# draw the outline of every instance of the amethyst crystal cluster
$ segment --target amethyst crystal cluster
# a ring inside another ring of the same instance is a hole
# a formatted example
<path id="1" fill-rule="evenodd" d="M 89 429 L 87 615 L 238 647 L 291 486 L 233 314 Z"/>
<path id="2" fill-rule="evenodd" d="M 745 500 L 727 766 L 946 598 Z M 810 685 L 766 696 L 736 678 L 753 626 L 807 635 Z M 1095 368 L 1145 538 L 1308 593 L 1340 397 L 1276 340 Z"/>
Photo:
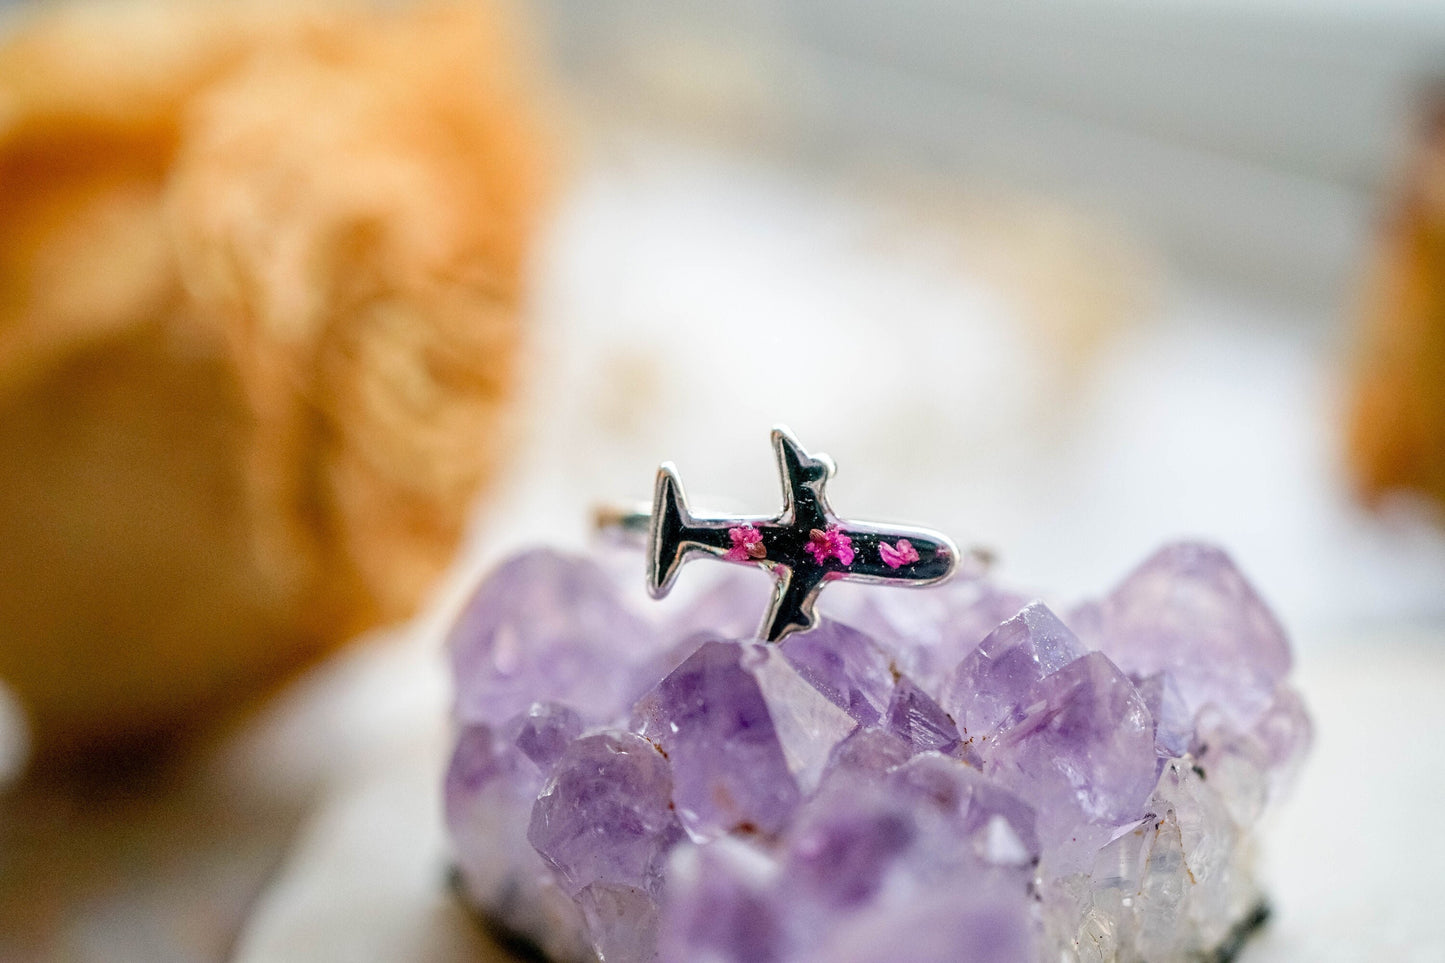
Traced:
<path id="1" fill-rule="evenodd" d="M 1291 654 L 1278 622 L 1223 552 L 1179 543 L 1162 549 L 1102 599 L 1059 611 L 976 578 L 920 590 L 833 590 L 835 608 L 818 628 L 769 647 L 749 639 L 768 592 L 767 582 L 724 571 L 711 589 L 684 607 L 646 607 L 596 560 L 537 550 L 512 558 L 479 588 L 452 632 L 458 736 L 445 787 L 446 811 L 466 896 L 499 924 L 532 940 L 553 960 L 873 963 L 877 961 L 1174 960 L 1220 952 L 1258 911 L 1260 896 L 1251 873 L 1252 831 L 1308 746 L 1309 724 L 1300 700 L 1286 684 Z"/>

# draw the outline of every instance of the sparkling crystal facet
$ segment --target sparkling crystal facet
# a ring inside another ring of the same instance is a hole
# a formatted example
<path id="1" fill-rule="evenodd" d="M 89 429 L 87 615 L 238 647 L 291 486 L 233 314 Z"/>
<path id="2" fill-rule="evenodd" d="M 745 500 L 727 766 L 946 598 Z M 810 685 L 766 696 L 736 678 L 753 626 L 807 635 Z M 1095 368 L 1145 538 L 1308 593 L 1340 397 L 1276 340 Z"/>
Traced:
<path id="1" fill-rule="evenodd" d="M 512 742 L 544 773 L 548 773 L 568 747 L 582 732 L 583 724 L 580 716 L 569 707 L 555 703 L 539 703 L 534 704 L 512 721 L 507 730 L 516 732 Z"/>
<path id="2" fill-rule="evenodd" d="M 934 750 L 949 752 L 956 749 L 960 742 L 958 730 L 952 718 L 926 693 L 905 676 L 898 680 L 888 707 L 887 727 L 910 745 L 915 752 Z"/>
<path id="3" fill-rule="evenodd" d="M 1085 650 L 1078 638 L 1044 605 L 1036 601 L 994 628 L 960 663 L 946 684 L 944 701 L 965 736 L 982 737 L 1002 724 L 1017 722 L 1026 706 L 1025 701 L 1036 683 L 1084 654 Z"/>
<path id="4" fill-rule="evenodd" d="M 986 761 L 985 771 L 1033 805 L 1039 815 L 1039 831 L 1046 847 L 1057 847 L 1070 861 L 1117 826 L 1141 817 L 1156 776 L 1153 720 L 1133 684 L 1102 654 L 1094 651 L 1039 681 L 1032 691 L 1030 708 L 1022 720 L 993 739 L 981 750 Z"/>
<path id="5" fill-rule="evenodd" d="M 556 870 L 564 888 L 574 895 L 585 887 L 597 882 L 635 887 L 651 894 L 659 890 L 661 867 L 668 851 L 682 836 L 671 802 L 673 785 L 667 761 L 653 744 L 629 732 L 604 732 L 577 739 L 563 755 L 535 801 L 527 836 L 532 845 Z"/>
<path id="6" fill-rule="evenodd" d="M 835 704 L 849 713 L 861 726 L 875 725 L 886 711 L 893 686 L 888 655 L 868 635 L 839 622 L 824 618 L 815 630 L 789 637 L 781 645 L 782 652 L 803 677 Z"/>
<path id="7" fill-rule="evenodd" d="M 891 769 L 908 761 L 915 754 L 912 745 L 894 732 L 881 728 L 863 728 L 859 727 L 836 745 L 830 755 L 824 774 L 824 780 L 834 773 L 845 773 L 865 779 L 882 779 Z"/>
<path id="8" fill-rule="evenodd" d="M 738 830 L 775 834 L 781 830 L 799 801 L 800 792 L 765 697 L 750 664 L 756 657 L 751 643 L 711 641 L 704 644 L 639 702 L 636 708 L 639 731 L 666 752 L 674 771 L 674 799 L 681 822 L 696 839 L 707 839 Z M 812 694 L 820 703 L 827 701 L 813 689 Z"/>

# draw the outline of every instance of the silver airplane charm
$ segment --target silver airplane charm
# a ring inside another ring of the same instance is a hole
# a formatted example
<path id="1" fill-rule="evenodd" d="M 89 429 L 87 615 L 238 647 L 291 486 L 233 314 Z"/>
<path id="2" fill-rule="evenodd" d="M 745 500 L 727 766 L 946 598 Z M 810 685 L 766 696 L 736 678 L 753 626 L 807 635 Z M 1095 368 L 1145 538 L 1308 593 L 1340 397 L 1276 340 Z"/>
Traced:
<path id="1" fill-rule="evenodd" d="M 836 469 L 827 455 L 810 455 L 785 427 L 778 426 L 770 433 L 783 483 L 783 511 L 775 517 L 695 517 L 689 509 L 676 469 L 665 462 L 658 471 L 648 534 L 648 590 L 655 599 L 667 595 L 685 559 L 700 554 L 763 567 L 775 575 L 774 595 L 759 636 L 765 641 L 778 642 L 794 631 L 809 629 L 815 623 L 814 604 L 825 583 L 840 579 L 919 586 L 937 583 L 950 577 L 957 563 L 957 550 L 945 535 L 923 529 L 896 528 L 839 520 L 828 506 L 824 487 Z"/>

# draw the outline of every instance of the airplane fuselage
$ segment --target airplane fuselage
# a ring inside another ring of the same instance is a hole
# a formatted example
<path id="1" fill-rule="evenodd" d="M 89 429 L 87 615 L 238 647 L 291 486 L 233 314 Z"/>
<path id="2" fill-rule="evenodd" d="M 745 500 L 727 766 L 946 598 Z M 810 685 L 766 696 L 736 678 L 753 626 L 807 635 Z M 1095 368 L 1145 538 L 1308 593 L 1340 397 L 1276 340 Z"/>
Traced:
<path id="1" fill-rule="evenodd" d="M 823 584 L 836 579 L 928 585 L 947 579 L 956 565 L 956 551 L 945 536 L 926 530 L 840 521 L 828 508 L 824 488 L 834 469 L 827 456 L 810 456 L 791 435 L 781 428 L 773 430 L 773 441 L 784 486 L 784 511 L 769 517 L 695 517 L 690 513 L 674 466 L 664 465 L 658 473 L 649 538 L 649 589 L 656 598 L 666 594 L 684 560 L 695 553 L 765 568 L 776 574 L 774 599 L 759 636 L 767 641 L 779 641 L 788 633 L 813 626 L 813 605 Z"/>

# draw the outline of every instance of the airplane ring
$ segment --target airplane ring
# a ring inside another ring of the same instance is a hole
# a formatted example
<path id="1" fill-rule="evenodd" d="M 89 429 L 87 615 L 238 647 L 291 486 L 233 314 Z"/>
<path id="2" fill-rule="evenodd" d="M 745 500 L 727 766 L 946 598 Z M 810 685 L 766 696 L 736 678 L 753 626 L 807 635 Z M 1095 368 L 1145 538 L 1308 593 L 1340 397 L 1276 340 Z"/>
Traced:
<path id="1" fill-rule="evenodd" d="M 957 565 L 958 550 L 946 536 L 930 530 L 841 520 L 829 508 L 825 488 L 836 468 L 828 455 L 808 453 L 787 429 L 779 425 L 770 433 L 783 484 L 783 510 L 775 516 L 695 516 L 689 509 L 675 466 L 666 462 L 658 469 L 651 512 L 599 511 L 598 525 L 647 536 L 647 588 L 654 599 L 666 596 L 685 560 L 700 555 L 765 568 L 775 576 L 773 597 L 758 637 L 776 643 L 793 632 L 808 629 L 815 623 L 814 604 L 824 585 L 835 579 L 920 586 L 939 583 L 952 575 Z"/>

